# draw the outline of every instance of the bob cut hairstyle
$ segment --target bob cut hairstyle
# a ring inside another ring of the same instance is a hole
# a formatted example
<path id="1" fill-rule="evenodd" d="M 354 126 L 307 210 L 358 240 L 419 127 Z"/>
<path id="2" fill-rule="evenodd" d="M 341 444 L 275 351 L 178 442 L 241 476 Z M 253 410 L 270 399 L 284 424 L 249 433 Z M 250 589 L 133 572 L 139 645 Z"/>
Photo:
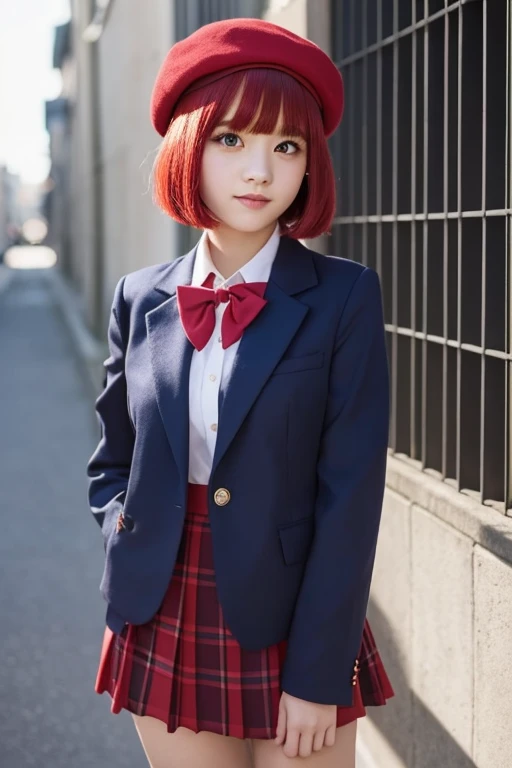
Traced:
<path id="1" fill-rule="evenodd" d="M 279 130 L 283 136 L 301 136 L 307 143 L 307 173 L 293 202 L 279 219 L 282 234 L 296 239 L 313 238 L 330 231 L 336 207 L 335 177 L 330 153 L 324 133 L 321 112 L 312 95 L 294 78 L 283 71 L 267 68 L 254 68 L 234 72 L 214 81 L 203 84 L 199 80 L 181 96 L 161 144 L 153 166 L 154 183 L 153 200 L 162 210 L 179 223 L 199 229 L 214 229 L 220 223 L 200 197 L 199 191 L 202 157 L 206 142 L 228 111 L 239 90 L 243 85 L 243 94 L 236 113 L 230 123 L 232 132 L 244 132 L 250 127 L 251 133 L 272 134 L 276 129 L 282 103 L 283 109 L 283 123 Z"/>

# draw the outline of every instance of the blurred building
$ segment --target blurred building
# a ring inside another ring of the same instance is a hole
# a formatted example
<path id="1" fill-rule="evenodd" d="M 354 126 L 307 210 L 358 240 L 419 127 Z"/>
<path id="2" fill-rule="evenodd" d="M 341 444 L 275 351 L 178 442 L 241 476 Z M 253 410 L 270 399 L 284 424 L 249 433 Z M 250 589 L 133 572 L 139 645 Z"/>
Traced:
<path id="1" fill-rule="evenodd" d="M 23 182 L 17 174 L 11 172 L 4 166 L 0 164 L 0 261 L 2 261 L 2 255 L 8 247 L 24 242 L 23 226 L 30 219 L 41 219 L 41 212 L 43 205 L 45 184 Z"/>
<path id="2" fill-rule="evenodd" d="M 357 260 L 378 270 L 382 283 L 392 385 L 392 414 L 387 489 L 368 617 L 397 694 L 385 708 L 369 709 L 358 730 L 378 768 L 462 767 L 509 768 L 512 742 L 507 713 L 512 703 L 512 668 L 508 656 L 512 609 L 512 509 L 510 402 L 511 329 L 510 314 L 510 162 L 511 134 L 510 9 L 508 0 L 271 0 L 264 2 L 155 0 L 143 6 L 134 0 L 73 1 L 73 19 L 61 58 L 72 74 L 66 107 L 52 107 L 52 121 L 66 119 L 71 175 L 62 210 L 62 233 L 69 224 L 69 240 L 62 234 L 64 264 L 82 298 L 86 323 L 104 340 L 114 286 L 121 275 L 145 265 L 167 261 L 187 251 L 199 235 L 172 222 L 151 202 L 150 171 L 160 141 L 149 121 L 149 99 L 155 75 L 171 44 L 206 22 L 237 16 L 263 16 L 312 39 L 332 55 L 346 79 L 345 121 L 330 141 L 338 179 L 338 209 L 331 236 L 314 244 L 325 252 Z"/>
<path id="3" fill-rule="evenodd" d="M 70 99 L 74 92 L 73 57 L 70 35 L 72 25 L 68 22 L 55 28 L 53 59 L 53 66 L 61 71 L 63 84 L 61 94 L 58 98 L 46 102 L 46 126 L 49 136 L 51 165 L 44 203 L 44 213 L 48 223 L 48 234 L 45 242 L 55 250 L 61 269 L 71 281 L 76 279 L 72 257 L 72 221 L 73 211 L 70 194 L 71 156 L 71 128 Z"/>
<path id="4" fill-rule="evenodd" d="M 2 260 L 2 255 L 8 247 L 15 241 L 19 225 L 15 204 L 16 194 L 16 186 L 14 182 L 17 178 L 10 173 L 4 165 L 0 165 L 0 263 Z"/>

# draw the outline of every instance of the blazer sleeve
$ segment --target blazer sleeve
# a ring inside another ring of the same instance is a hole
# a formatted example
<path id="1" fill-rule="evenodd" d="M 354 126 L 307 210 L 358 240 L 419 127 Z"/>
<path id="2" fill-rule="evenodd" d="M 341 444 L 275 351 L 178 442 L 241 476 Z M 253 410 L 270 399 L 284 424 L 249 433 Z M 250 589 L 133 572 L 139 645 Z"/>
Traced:
<path id="1" fill-rule="evenodd" d="M 307 701 L 344 706 L 352 706 L 354 665 L 359 656 L 371 582 L 384 493 L 389 426 L 389 378 L 379 274 L 366 267 L 355 281 L 340 318 L 331 363 L 328 398 L 317 468 L 317 493 L 315 505 L 315 532 L 290 628 L 282 678 L 282 690 Z"/>
<path id="2" fill-rule="evenodd" d="M 122 338 L 120 320 L 123 315 L 123 285 L 126 278 L 122 277 L 116 286 L 108 326 L 108 338 L 109 356 L 104 362 L 106 373 L 105 386 L 95 402 L 95 409 L 101 428 L 101 438 L 87 465 L 87 475 L 89 479 L 88 497 L 92 513 L 105 534 L 106 520 L 113 521 L 122 507 L 128 484 L 134 444 L 134 431 L 132 427 L 128 410 L 125 371 L 125 343 Z"/>

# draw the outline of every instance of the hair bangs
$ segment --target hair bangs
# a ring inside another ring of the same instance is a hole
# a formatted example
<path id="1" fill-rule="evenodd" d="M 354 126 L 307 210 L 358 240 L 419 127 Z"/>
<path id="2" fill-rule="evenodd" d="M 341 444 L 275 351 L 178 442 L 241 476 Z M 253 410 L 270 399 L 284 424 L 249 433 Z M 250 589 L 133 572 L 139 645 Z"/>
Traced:
<path id="1" fill-rule="evenodd" d="M 241 86 L 243 90 L 236 112 L 229 122 L 234 131 L 248 131 L 255 134 L 269 134 L 278 133 L 282 135 L 299 136 L 308 141 L 310 133 L 308 116 L 311 110 L 320 116 L 320 111 L 311 95 L 291 76 L 276 69 L 251 69 L 241 72 L 237 89 Z M 278 122 L 282 109 L 282 122 Z"/>

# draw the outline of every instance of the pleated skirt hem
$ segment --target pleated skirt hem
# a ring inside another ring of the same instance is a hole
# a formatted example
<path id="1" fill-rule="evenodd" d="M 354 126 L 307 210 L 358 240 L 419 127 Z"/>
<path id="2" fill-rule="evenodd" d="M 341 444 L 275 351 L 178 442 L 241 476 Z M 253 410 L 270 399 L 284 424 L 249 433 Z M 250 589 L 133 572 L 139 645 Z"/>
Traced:
<path id="1" fill-rule="evenodd" d="M 106 626 L 95 686 L 97 694 L 107 693 L 112 697 L 111 712 L 116 715 L 124 709 L 136 715 L 153 717 L 165 723 L 169 734 L 182 726 L 196 733 L 206 731 L 242 739 L 275 739 L 281 693 L 280 675 L 286 652 L 286 640 L 258 651 L 243 650 L 226 625 L 216 592 L 212 542 L 207 510 L 207 486 L 190 485 L 183 536 L 172 579 L 159 611 L 149 623 L 142 625 L 126 625 L 121 634 L 116 634 Z M 366 619 L 359 657 L 360 669 L 353 691 L 353 705 L 337 708 L 337 728 L 366 715 L 366 706 L 383 706 L 394 693 L 380 656 L 369 624 Z"/>

